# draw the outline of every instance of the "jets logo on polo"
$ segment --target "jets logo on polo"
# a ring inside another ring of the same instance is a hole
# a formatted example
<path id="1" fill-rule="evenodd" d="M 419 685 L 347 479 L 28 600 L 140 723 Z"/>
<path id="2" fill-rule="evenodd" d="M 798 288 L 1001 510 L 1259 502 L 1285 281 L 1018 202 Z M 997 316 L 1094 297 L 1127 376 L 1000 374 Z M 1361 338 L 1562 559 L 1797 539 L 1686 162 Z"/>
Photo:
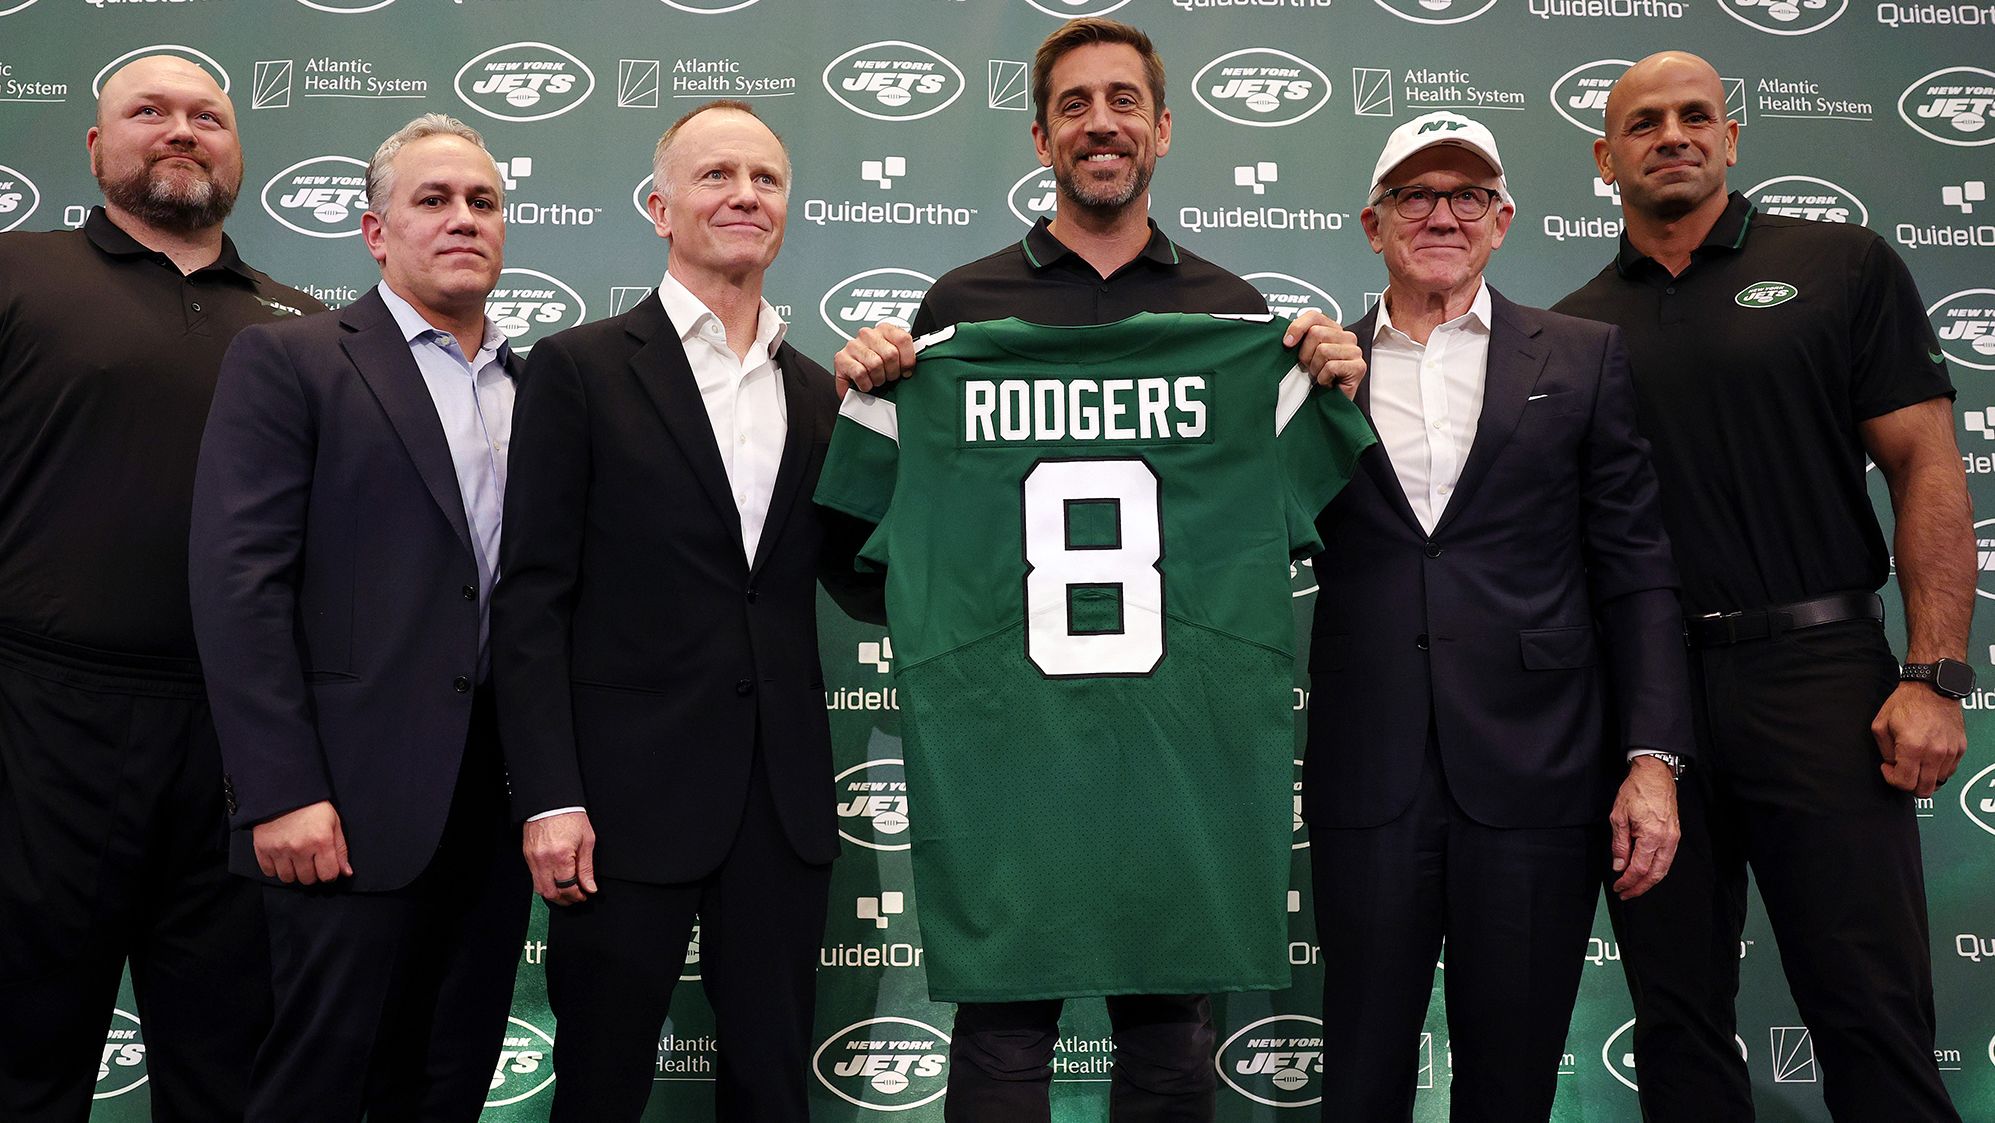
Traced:
<path id="1" fill-rule="evenodd" d="M 1981 520 L 1975 524 L 1975 534 L 1977 557 L 1977 573 L 1982 577 L 1995 573 L 1995 519 Z M 1976 591 L 1979 596 L 1989 599 L 1995 599 L 1995 591 L 1991 591 L 1978 582 Z"/>
<path id="2" fill-rule="evenodd" d="M 105 65 L 94 77 L 92 83 L 92 93 L 101 97 L 102 83 L 114 72 L 126 63 L 137 58 L 162 55 L 183 59 L 208 72 L 225 94 L 230 91 L 231 81 L 227 72 L 215 58 L 193 47 L 174 44 L 155 44 L 125 52 Z"/>
<path id="3" fill-rule="evenodd" d="M 1278 127 L 1296 123 L 1310 116 L 1327 104 L 1332 89 L 1328 75 L 1312 64 L 1292 54 L 1269 48 L 1247 48 L 1222 55 L 1209 62 L 1193 79 L 1194 95 L 1207 109 L 1228 122 L 1258 127 Z"/>
<path id="4" fill-rule="evenodd" d="M 844 339 L 851 340 L 858 330 L 887 320 L 904 327 L 909 325 L 934 278 L 912 270 L 889 267 L 866 271 L 837 282 L 821 299 L 819 309 L 822 320 Z"/>
<path id="5" fill-rule="evenodd" d="M 759 0 L 662 0 L 668 7 L 693 14 L 706 15 L 720 14 L 740 10 L 754 5 Z"/>
<path id="6" fill-rule="evenodd" d="M 836 57 L 824 68 L 822 79 L 826 90 L 845 107 L 870 119 L 893 122 L 922 119 L 937 113 L 954 103 L 966 89 L 965 76 L 950 60 L 924 46 L 910 42 L 891 40 L 862 45 Z"/>
<path id="7" fill-rule="evenodd" d="M 1959 799 L 1962 810 L 1977 827 L 1991 834 L 1995 834 L 1995 764 L 1991 764 L 1974 775 L 1961 789 Z M 1979 558 L 1985 573 L 1989 554 L 1987 545 L 1981 545 L 1979 552 Z"/>
<path id="8" fill-rule="evenodd" d="M 93 1099 L 102 1100 L 124 1095 L 148 1083 L 146 1050 L 138 1017 L 121 1009 L 114 1009 L 99 1063 Z"/>
<path id="9" fill-rule="evenodd" d="M 1285 319 L 1293 319 L 1308 309 L 1315 309 L 1341 324 L 1344 320 L 1340 303 L 1319 287 L 1298 277 L 1278 272 L 1265 271 L 1245 275 L 1243 279 L 1254 285 L 1267 303 L 1270 312 Z"/>
<path id="10" fill-rule="evenodd" d="M 1463 23 L 1484 14 L 1494 5 L 1495 0 L 1375 0 L 1378 5 L 1397 17 L 1413 22 L 1439 25 Z"/>
<path id="11" fill-rule="evenodd" d="M 1040 217 L 1051 217 L 1054 213 L 1058 189 L 1054 173 L 1050 168 L 1036 167 L 1013 184 L 1008 196 L 1008 205 L 1012 214 L 1028 226 L 1036 224 Z"/>
<path id="12" fill-rule="evenodd" d="M 1947 145 L 1967 147 L 1995 144 L 1995 72 L 1975 67 L 1959 66 L 1936 71 L 1914 82 L 1901 95 L 1897 102 L 1900 118 L 1924 136 Z"/>
<path id="13" fill-rule="evenodd" d="M 1619 1082 L 1631 1090 L 1638 1090 L 1636 1064 L 1631 1033 L 1635 1020 L 1630 1019 L 1615 1030 L 1603 1044 L 1601 1059 L 1608 1072 Z M 1743 1060 L 1749 1060 L 1748 1048 L 1743 1038 L 1735 1034 L 1735 1044 Z"/>
<path id="14" fill-rule="evenodd" d="M 553 1082 L 555 1074 L 551 1059 L 553 1037 L 529 1021 L 516 1016 L 510 1016 L 503 1035 L 485 1106 L 491 1108 L 513 1105 L 529 1099 L 547 1089 Z"/>
<path id="15" fill-rule="evenodd" d="M 4 165 L 0 165 L 0 232 L 11 230 L 20 225 L 36 210 L 42 196 L 35 184 L 19 171 Z"/>
<path id="16" fill-rule="evenodd" d="M 904 851 L 909 849 L 907 787 L 903 760 L 896 758 L 883 758 L 864 762 L 840 772 L 834 782 L 840 836 L 847 841 L 866 848 L 882 851 Z"/>
<path id="17" fill-rule="evenodd" d="M 576 290 L 549 274 L 526 268 L 504 268 L 498 284 L 486 300 L 486 315 L 508 339 L 514 352 L 525 355 L 540 339 L 586 320 L 586 306 Z"/>
<path id="18" fill-rule="evenodd" d="M 1809 176 L 1792 175 L 1766 180 L 1744 193 L 1762 212 L 1817 221 L 1867 225 L 1869 217 L 1867 208 L 1853 193 L 1827 180 Z"/>
<path id="19" fill-rule="evenodd" d="M 1216 1063 L 1221 1078 L 1236 1092 L 1255 1103 L 1281 1108 L 1313 1106 L 1322 1100 L 1323 1023 L 1318 1019 L 1300 1015 L 1278 1015 L 1256 1021 L 1235 1032 L 1220 1048 Z"/>
<path id="20" fill-rule="evenodd" d="M 1026 0 L 1029 6 L 1043 13 L 1063 19 L 1105 15 L 1126 6 L 1131 0 Z"/>
<path id="21" fill-rule="evenodd" d="M 1784 303 L 1795 297 L 1799 291 L 1792 285 L 1782 281 L 1766 280 L 1753 283 L 1734 295 L 1735 304 L 1744 308 L 1770 308 Z"/>
<path id="22" fill-rule="evenodd" d="M 852 1024 L 824 1040 L 813 1055 L 813 1070 L 820 1083 L 847 1103 L 877 1111 L 902 1111 L 921 1107 L 940 1098 L 945 1093 L 949 1036 L 931 1025 L 905 1017 L 880 1017 Z"/>
<path id="23" fill-rule="evenodd" d="M 395 2 L 395 0 L 297 0 L 298 3 L 315 10 L 335 14 L 360 14 L 384 8 Z"/>
<path id="24" fill-rule="evenodd" d="M 498 46 L 473 57 L 457 73 L 454 85 L 460 99 L 479 113 L 501 120 L 528 122 L 546 120 L 568 112 L 586 100 L 595 87 L 595 75 L 577 56 L 550 44 L 527 41 Z"/>
<path id="25" fill-rule="evenodd" d="M 1761 31 L 1776 35 L 1795 36 L 1810 34 L 1835 22 L 1847 8 L 1847 0 L 1720 0 L 1719 6 L 1730 16 Z"/>
<path id="26" fill-rule="evenodd" d="M 1980 288 L 1959 291 L 1939 300 L 1927 309 L 1929 318 L 1945 358 L 1973 369 L 1995 371 L 1995 289 Z"/>
<path id="27" fill-rule="evenodd" d="M 1555 82 L 1550 92 L 1550 99 L 1556 111 L 1571 124 L 1595 136 L 1604 136 L 1605 110 L 1608 94 L 1614 84 L 1633 63 L 1624 59 L 1605 59 L 1585 63 L 1568 71 Z"/>
<path id="28" fill-rule="evenodd" d="M 283 226 L 298 233 L 317 238 L 345 238 L 359 235 L 359 214 L 367 208 L 364 161 L 346 156 L 328 155 L 305 159 L 280 171 L 267 182 L 259 196 L 266 212 Z"/>

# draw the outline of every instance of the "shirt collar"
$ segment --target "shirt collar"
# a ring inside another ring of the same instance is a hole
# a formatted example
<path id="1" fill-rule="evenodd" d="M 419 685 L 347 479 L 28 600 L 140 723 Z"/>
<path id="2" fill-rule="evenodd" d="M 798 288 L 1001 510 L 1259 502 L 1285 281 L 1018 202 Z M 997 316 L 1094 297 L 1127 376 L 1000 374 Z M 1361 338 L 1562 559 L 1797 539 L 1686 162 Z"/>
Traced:
<path id="1" fill-rule="evenodd" d="M 1489 287 L 1485 279 L 1479 279 L 1477 292 L 1468 311 L 1448 323 L 1463 321 L 1477 325 L 1486 333 L 1491 329 L 1493 308 Z M 1397 331 L 1392 324 L 1386 301 L 1382 294 L 1377 306 L 1378 313 L 1373 330 L 1374 343 L 1389 331 Z"/>
<path id="2" fill-rule="evenodd" d="M 454 344 L 455 340 L 451 334 L 429 324 L 414 307 L 390 288 L 384 280 L 377 285 L 377 291 L 396 322 L 404 340 L 411 344 L 422 338 L 436 338 L 439 343 Z M 483 333 L 480 344 L 479 356 L 474 358 L 472 364 L 474 369 L 482 366 L 487 355 L 503 364 L 510 353 L 509 341 L 488 317 L 483 319 Z"/>
<path id="3" fill-rule="evenodd" d="M 1035 269 L 1043 269 L 1076 252 L 1050 232 L 1050 220 L 1042 216 L 1022 240 L 1021 244 L 1028 264 Z M 1139 256 L 1161 266 L 1174 267 L 1179 264 L 1179 254 L 1176 246 L 1157 226 L 1154 220 L 1147 220 L 1150 236 Z"/>
<path id="4" fill-rule="evenodd" d="M 149 256 L 168 261 L 165 255 L 145 246 L 113 221 L 104 206 L 92 206 L 83 226 L 86 236 L 99 251 L 114 257 L 132 257 Z M 196 273 L 216 269 L 225 270 L 253 284 L 261 279 L 259 274 L 242 260 L 233 242 L 224 234 L 221 249 L 217 260 Z"/>
<path id="5" fill-rule="evenodd" d="M 658 299 L 677 330 L 682 343 L 692 339 L 708 319 L 719 324 L 717 316 L 677 278 L 667 272 L 662 278 L 658 287 Z M 772 359 L 787 333 L 788 326 L 766 298 L 761 300 L 758 312 L 756 337 L 750 351 L 751 355 L 762 355 Z"/>
<path id="6" fill-rule="evenodd" d="M 1693 258 L 1709 251 L 1735 252 L 1742 249 L 1749 232 L 1750 220 L 1756 212 L 1756 207 L 1739 191 L 1729 193 L 1727 205 L 1693 254 Z M 1620 236 L 1616 267 L 1621 275 L 1628 276 L 1650 258 L 1634 247 L 1624 230 Z"/>

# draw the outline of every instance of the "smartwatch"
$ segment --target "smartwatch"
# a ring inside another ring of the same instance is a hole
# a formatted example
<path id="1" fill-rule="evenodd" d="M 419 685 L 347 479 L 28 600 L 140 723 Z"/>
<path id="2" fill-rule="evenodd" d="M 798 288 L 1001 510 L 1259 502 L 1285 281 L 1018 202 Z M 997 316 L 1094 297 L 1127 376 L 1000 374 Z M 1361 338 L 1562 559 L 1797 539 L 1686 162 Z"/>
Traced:
<path id="1" fill-rule="evenodd" d="M 1976 676 L 1972 667 L 1966 663 L 1948 658 L 1942 658 L 1932 663 L 1904 663 L 1900 670 L 1900 681 L 1925 682 L 1941 695 L 1956 700 L 1967 699 L 1976 688 Z"/>

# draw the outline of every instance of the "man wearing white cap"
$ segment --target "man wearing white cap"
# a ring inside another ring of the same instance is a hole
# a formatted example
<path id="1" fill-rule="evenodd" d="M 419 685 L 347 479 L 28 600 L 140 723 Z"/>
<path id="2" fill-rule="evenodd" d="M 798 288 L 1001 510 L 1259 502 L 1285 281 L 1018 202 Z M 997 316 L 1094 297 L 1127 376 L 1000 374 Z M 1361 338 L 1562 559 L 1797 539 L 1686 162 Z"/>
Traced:
<path id="1" fill-rule="evenodd" d="M 1645 442 L 1635 433 L 1632 389 L 1617 329 L 1511 303 L 1484 283 L 1483 270 L 1515 216 L 1493 135 L 1479 122 L 1434 112 L 1395 129 L 1377 163 L 1361 222 L 1390 279 L 1379 305 L 1353 327 L 1372 371 L 1355 396 L 1381 438 L 1317 524 L 1326 547 L 1316 571 L 1338 574 L 1336 595 L 1318 597 L 1310 656 L 1313 692 L 1304 788 L 1325 984 L 1324 1120 L 1411 1119 L 1421 1030 L 1444 940 L 1454 1119 L 1546 1120 L 1604 870 L 1622 898 L 1643 894 L 1666 874 L 1677 842 L 1674 778 L 1692 746 L 1676 581 Z"/>

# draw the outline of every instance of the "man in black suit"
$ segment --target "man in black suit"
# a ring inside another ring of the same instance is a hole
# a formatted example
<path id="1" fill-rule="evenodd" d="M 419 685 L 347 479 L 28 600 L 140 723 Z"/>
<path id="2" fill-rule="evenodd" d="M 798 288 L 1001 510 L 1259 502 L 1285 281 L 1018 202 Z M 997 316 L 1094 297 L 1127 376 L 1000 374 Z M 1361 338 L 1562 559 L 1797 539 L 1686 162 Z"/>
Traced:
<path id="1" fill-rule="evenodd" d="M 530 898 L 509 819 L 486 664 L 486 607 L 494 586 L 513 388 L 519 362 L 482 310 L 499 275 L 505 234 L 499 173 L 474 130 L 434 113 L 415 120 L 384 142 L 369 165 L 362 235 L 381 268 L 382 284 L 343 310 L 243 332 L 226 357 L 197 467 L 190 559 L 195 625 L 227 770 L 235 872 L 263 881 L 277 1006 L 274 1024 L 256 1058 L 250 1120 L 475 1119 L 482 1108 L 506 1018 Z"/>
<path id="2" fill-rule="evenodd" d="M 536 345 L 522 391 L 493 644 L 507 759 L 536 892 L 549 901 L 548 999 L 559 1024 L 554 1120 L 636 1120 L 650 1094 L 658 1040 L 696 913 L 701 925 L 703 982 L 717 1014 L 721 1055 L 716 1108 L 723 1119 L 804 1121 L 816 964 L 836 839 L 829 733 L 817 647 L 815 593 L 822 555 L 827 582 L 852 571 L 850 551 L 821 550 L 827 528 L 810 500 L 838 407 L 830 375 L 781 341 L 786 327 L 762 296 L 763 277 L 782 245 L 791 167 L 781 143 L 744 102 L 711 102 L 680 119 L 658 142 L 649 210 L 671 253 L 659 290 L 622 315 L 560 333 Z"/>
<path id="3" fill-rule="evenodd" d="M 1673 777 L 1690 745 L 1686 677 L 1673 567 L 1616 330 L 1511 303 L 1485 285 L 1481 274 L 1514 215 L 1490 131 L 1457 114 L 1432 113 L 1396 129 L 1378 162 L 1362 223 L 1390 278 L 1379 306 L 1355 326 L 1371 371 L 1355 398 L 1381 436 L 1358 474 L 1320 518 L 1319 595 L 1309 661 L 1313 686 L 1304 791 L 1325 982 L 1324 1119 L 1411 1119 L 1419 1033 L 1444 937 L 1455 1119 L 1547 1119 L 1599 887 L 1609 823 L 1615 893 L 1637 896 L 1666 874 L 1677 838 Z"/>

